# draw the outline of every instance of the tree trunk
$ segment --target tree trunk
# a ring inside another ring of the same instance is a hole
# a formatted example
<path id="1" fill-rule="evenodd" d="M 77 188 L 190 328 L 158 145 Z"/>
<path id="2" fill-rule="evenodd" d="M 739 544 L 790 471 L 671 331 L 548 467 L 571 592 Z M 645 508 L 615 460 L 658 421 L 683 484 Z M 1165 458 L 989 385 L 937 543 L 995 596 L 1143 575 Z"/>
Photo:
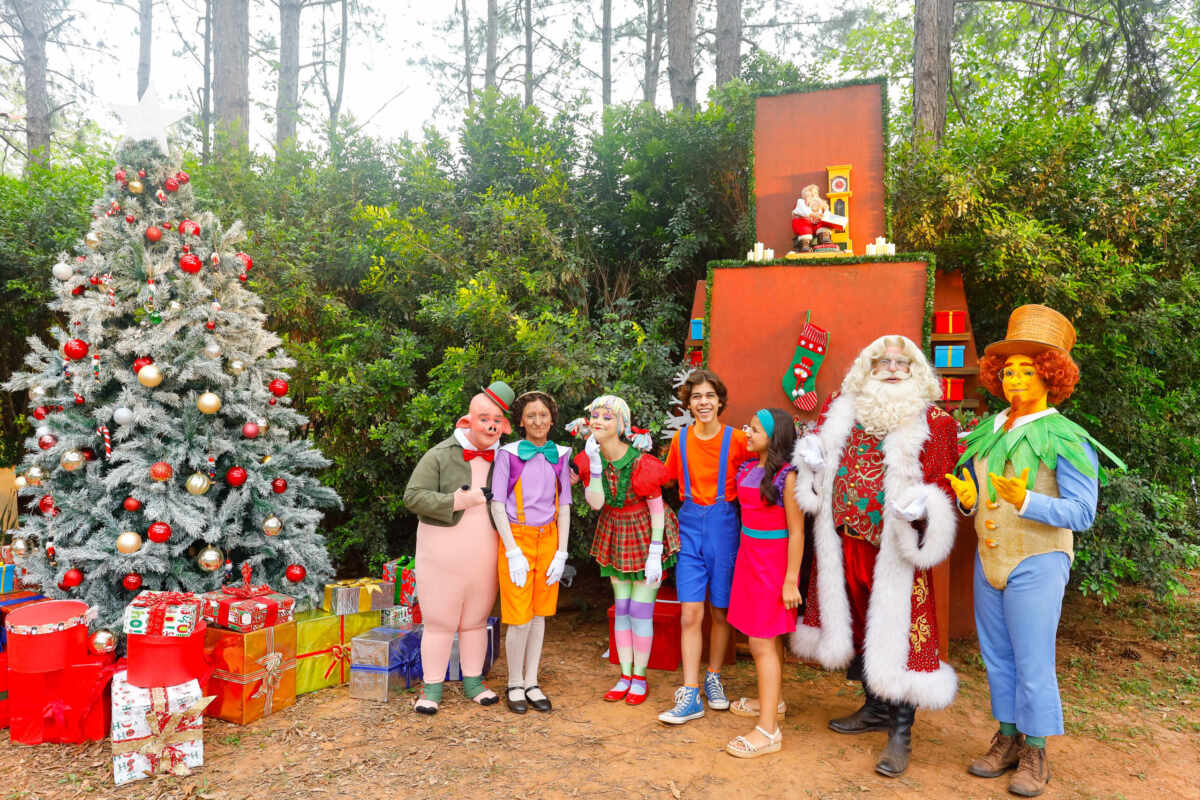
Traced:
<path id="1" fill-rule="evenodd" d="M 655 105 L 660 74 L 664 17 L 664 0 L 645 0 L 646 18 L 646 27 L 643 86 L 643 101 L 651 105 Z"/>
<path id="2" fill-rule="evenodd" d="M 248 148 L 249 106 L 248 73 L 249 69 L 249 0 L 217 0 L 214 4 L 212 33 L 214 56 L 213 82 L 214 108 L 217 124 L 217 149 L 234 152 Z"/>
<path id="3" fill-rule="evenodd" d="M 44 0 L 10 0 L 22 41 L 22 53 L 21 64 L 23 71 L 26 106 L 26 149 L 27 163 L 46 164 L 50 142 L 50 110 L 47 83 L 47 73 L 48 65 L 46 51 L 48 11 Z"/>
<path id="4" fill-rule="evenodd" d="M 696 88 L 697 78 L 694 66 L 694 58 L 696 7 L 696 0 L 668 0 L 668 73 L 673 106 L 691 111 L 696 108 Z"/>
<path id="5" fill-rule="evenodd" d="M 153 26 L 152 22 L 153 0 L 140 0 L 139 15 L 139 57 L 137 73 L 137 95 L 139 99 L 143 96 L 149 85 L 151 70 L 151 47 L 153 39 Z"/>
<path id="6" fill-rule="evenodd" d="M 213 18 L 212 0 L 205 0 L 204 7 L 203 66 L 203 83 L 201 91 L 201 124 L 202 146 L 202 164 L 208 164 L 211 156 L 212 124 L 212 27 Z"/>
<path id="7" fill-rule="evenodd" d="M 533 106 L 534 75 L 533 70 L 533 36 L 532 13 L 532 0 L 524 0 L 525 61 L 524 84 L 525 93 L 524 102 L 526 108 Z"/>
<path id="8" fill-rule="evenodd" d="M 716 37 L 716 84 L 721 85 L 737 77 L 740 73 L 740 47 L 742 35 L 742 0 L 717 0 Z"/>
<path id="9" fill-rule="evenodd" d="M 341 0 L 340 7 L 341 14 L 339 50 L 338 54 L 336 91 L 330 98 L 327 92 L 327 99 L 329 112 L 328 125 L 328 135 L 331 143 L 335 135 L 340 116 L 340 109 L 343 102 L 348 46 L 349 31 L 348 27 L 349 15 L 348 0 Z"/>
<path id="10" fill-rule="evenodd" d="M 498 26 L 499 22 L 498 15 L 497 0 L 488 0 L 486 27 L 486 53 L 485 76 L 485 88 L 495 88 L 497 81 L 497 68 Z"/>
<path id="11" fill-rule="evenodd" d="M 947 102 L 950 77 L 950 47 L 953 31 L 953 0 L 916 0 L 914 23 L 913 101 L 913 140 L 927 140 L 935 146 L 939 144 L 945 131 Z"/>
<path id="12" fill-rule="evenodd" d="M 602 26 L 601 31 L 602 65 L 601 73 L 602 87 L 602 106 L 606 108 L 611 105 L 612 91 L 611 57 L 612 37 L 612 0 L 603 0 L 602 7 Z"/>
<path id="13" fill-rule="evenodd" d="M 461 4 L 464 62 L 464 71 L 467 105 L 471 104 L 473 95 L 472 76 L 473 69 L 467 0 L 462 0 Z"/>
<path id="14" fill-rule="evenodd" d="M 280 54 L 276 108 L 276 128 L 275 143 L 277 148 L 281 147 L 289 140 L 295 140 L 299 114 L 299 81 L 300 75 L 299 56 L 301 0 L 280 0 Z"/>

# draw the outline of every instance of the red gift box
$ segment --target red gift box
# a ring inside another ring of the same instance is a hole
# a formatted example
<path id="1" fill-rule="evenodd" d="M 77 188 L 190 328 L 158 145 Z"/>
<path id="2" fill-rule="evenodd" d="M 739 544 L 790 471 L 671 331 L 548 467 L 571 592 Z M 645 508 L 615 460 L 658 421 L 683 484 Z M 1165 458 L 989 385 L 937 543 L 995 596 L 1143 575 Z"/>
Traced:
<path id="1" fill-rule="evenodd" d="M 113 654 L 80 657 L 64 669 L 51 672 L 31 673 L 8 672 L 9 692 L 10 738 L 12 742 L 33 745 L 50 742 L 75 743 L 86 741 L 102 741 L 109 736 L 111 705 L 109 692 L 112 675 L 123 666 L 123 662 L 114 663 Z"/>
<path id="2" fill-rule="evenodd" d="M 966 333 L 966 320 L 965 311 L 934 311 L 934 333 Z"/>
<path id="3" fill-rule="evenodd" d="M 88 623 L 95 614 L 85 602 L 74 600 L 49 600 L 26 604 L 8 613 L 5 622 L 10 670 L 14 672 L 31 673 L 51 672 L 64 669 L 87 653 Z"/>
<path id="4" fill-rule="evenodd" d="M 242 632 L 248 632 L 266 628 L 293 620 L 295 598 L 274 592 L 268 585 L 253 585 L 251 581 L 251 566 L 246 562 L 242 566 L 243 583 L 239 586 L 225 586 L 219 591 L 208 592 L 202 595 L 204 620 L 214 625 Z"/>
<path id="5" fill-rule="evenodd" d="M 185 637 L 143 634 L 127 636 L 128 683 L 141 688 L 151 688 L 176 685 L 195 679 L 200 683 L 201 691 L 205 691 L 212 672 L 212 667 L 205 653 L 207 624 L 201 620 L 190 636 Z"/>
<path id="6" fill-rule="evenodd" d="M 679 668 L 681 661 L 681 607 L 678 600 L 661 598 L 656 600 L 653 613 L 653 636 L 651 650 L 647 666 L 651 669 L 673 671 Z M 609 630 L 609 661 L 614 665 L 619 663 L 614 633 L 615 606 L 610 606 L 608 610 Z"/>
<path id="7" fill-rule="evenodd" d="M 947 401 L 959 401 L 963 400 L 964 394 L 964 379 L 960 378 L 945 377 L 941 379 L 943 399 Z"/>

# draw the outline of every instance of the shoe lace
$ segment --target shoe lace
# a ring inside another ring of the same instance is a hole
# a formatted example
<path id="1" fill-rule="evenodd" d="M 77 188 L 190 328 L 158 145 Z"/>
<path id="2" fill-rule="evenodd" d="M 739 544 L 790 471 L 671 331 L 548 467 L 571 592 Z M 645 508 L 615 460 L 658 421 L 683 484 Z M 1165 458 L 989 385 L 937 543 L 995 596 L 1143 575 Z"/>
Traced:
<path id="1" fill-rule="evenodd" d="M 673 711 L 681 713 L 691 705 L 690 700 L 690 693 L 688 687 L 680 687 L 675 690 L 674 697 L 675 706 Z"/>
<path id="2" fill-rule="evenodd" d="M 705 685 L 706 693 L 711 697 L 716 697 L 725 698 L 724 689 L 720 677 L 711 674 L 706 676 Z"/>

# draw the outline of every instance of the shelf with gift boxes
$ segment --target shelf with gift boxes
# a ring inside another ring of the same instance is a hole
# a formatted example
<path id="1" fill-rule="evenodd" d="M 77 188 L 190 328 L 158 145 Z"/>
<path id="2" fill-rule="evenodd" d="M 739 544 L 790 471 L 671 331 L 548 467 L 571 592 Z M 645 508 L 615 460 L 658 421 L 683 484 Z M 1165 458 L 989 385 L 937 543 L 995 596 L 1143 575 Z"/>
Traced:
<path id="1" fill-rule="evenodd" d="M 353 638 L 350 647 L 350 698 L 386 702 L 394 695 L 410 688 L 414 682 L 421 680 L 421 629 L 400 630 L 386 627 L 379 627 Z"/>

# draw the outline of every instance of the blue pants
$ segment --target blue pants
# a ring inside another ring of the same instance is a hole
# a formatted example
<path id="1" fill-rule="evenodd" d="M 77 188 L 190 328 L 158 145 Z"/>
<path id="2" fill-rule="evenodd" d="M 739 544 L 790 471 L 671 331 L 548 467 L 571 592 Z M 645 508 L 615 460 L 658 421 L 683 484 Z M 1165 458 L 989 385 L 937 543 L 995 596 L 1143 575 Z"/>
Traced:
<path id="1" fill-rule="evenodd" d="M 704 602 L 707 596 L 713 607 L 728 608 L 741 527 L 737 507 L 732 503 L 720 500 L 706 507 L 685 499 L 678 514 L 681 544 L 675 568 L 675 577 L 678 599 L 682 602 Z"/>
<path id="2" fill-rule="evenodd" d="M 1028 557 L 1013 570 L 1004 589 L 998 591 L 987 582 L 977 553 L 974 577 L 974 612 L 981 653 L 987 671 L 993 716 L 1000 722 L 1013 723 L 1020 732 L 1030 736 L 1042 737 L 1063 734 L 1063 718 L 1056 673 L 1056 637 L 1065 587 L 1069 579 L 1070 559 L 1064 552 L 1051 552 Z"/>

